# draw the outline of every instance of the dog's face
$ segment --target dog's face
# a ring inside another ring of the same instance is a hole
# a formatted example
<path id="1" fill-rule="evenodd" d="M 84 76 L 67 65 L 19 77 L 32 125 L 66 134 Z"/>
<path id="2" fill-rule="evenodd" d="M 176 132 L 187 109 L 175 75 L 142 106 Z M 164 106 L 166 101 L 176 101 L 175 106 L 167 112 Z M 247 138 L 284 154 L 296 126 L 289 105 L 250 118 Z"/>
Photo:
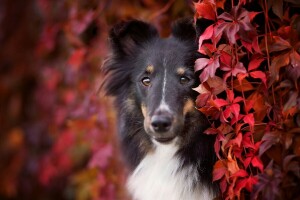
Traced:
<path id="1" fill-rule="evenodd" d="M 158 38 L 149 43 L 144 45 L 144 47 L 137 56 L 135 62 L 135 70 L 133 74 L 132 79 L 135 84 L 135 89 L 137 93 L 136 97 L 142 111 L 144 118 L 144 127 L 146 132 L 154 139 L 160 142 L 167 142 L 172 140 L 182 132 L 185 120 L 188 114 L 195 111 L 194 104 L 193 90 L 192 89 L 195 85 L 195 77 L 193 69 L 193 63 L 191 57 L 191 50 L 187 43 L 171 37 L 167 39 L 162 39 Z"/>
<path id="2" fill-rule="evenodd" d="M 177 23 L 173 27 L 172 36 L 166 39 L 161 39 L 158 35 L 156 29 L 150 25 L 146 23 L 138 21 L 132 21 L 118 25 L 111 31 L 110 36 L 113 52 L 113 61 L 116 63 L 110 63 L 110 80 L 106 87 L 109 93 L 116 96 L 121 94 L 128 99 L 122 99 L 128 103 L 128 107 L 132 107 L 136 106 L 142 112 L 144 119 L 144 128 L 146 132 L 152 139 L 162 143 L 166 143 L 171 141 L 178 136 L 182 136 L 184 126 L 187 118 L 191 113 L 195 112 L 194 103 L 196 95 L 192 88 L 196 86 L 196 79 L 193 68 L 194 62 L 198 56 L 196 52 L 197 47 L 195 30 L 191 21 L 186 20 Z"/>

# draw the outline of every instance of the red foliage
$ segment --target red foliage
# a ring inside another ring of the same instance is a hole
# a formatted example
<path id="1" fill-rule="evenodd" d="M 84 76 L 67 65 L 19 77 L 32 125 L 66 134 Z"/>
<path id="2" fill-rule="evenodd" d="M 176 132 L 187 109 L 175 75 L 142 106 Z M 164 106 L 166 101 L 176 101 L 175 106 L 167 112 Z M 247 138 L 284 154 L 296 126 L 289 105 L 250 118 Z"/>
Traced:
<path id="1" fill-rule="evenodd" d="M 195 90 L 200 93 L 196 101 L 199 110 L 205 114 L 211 123 L 211 127 L 207 129 L 204 133 L 217 135 L 214 147 L 219 160 L 215 164 L 213 175 L 213 181 L 219 181 L 222 199 L 246 199 L 250 197 L 256 199 L 295 199 L 300 197 L 296 186 L 300 184 L 300 156 L 299 152 L 300 112 L 299 80 L 300 52 L 300 37 L 299 33 L 300 21 L 299 13 L 296 9 L 299 3 L 295 1 L 249 1 L 245 0 L 235 1 L 213 1 L 203 0 L 195 4 L 195 19 L 209 19 L 215 22 L 207 28 L 199 38 L 199 52 L 208 57 L 198 59 L 195 63 L 195 70 L 201 72 L 199 77 L 201 84 Z M 216 92 L 216 86 L 221 86 Z"/>

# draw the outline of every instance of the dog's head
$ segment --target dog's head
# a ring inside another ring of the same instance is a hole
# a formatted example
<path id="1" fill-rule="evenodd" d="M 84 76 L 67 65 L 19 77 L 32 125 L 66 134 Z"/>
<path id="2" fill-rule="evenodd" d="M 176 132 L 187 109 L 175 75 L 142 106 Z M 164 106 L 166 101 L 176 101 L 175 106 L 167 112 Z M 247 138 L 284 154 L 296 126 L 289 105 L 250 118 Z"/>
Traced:
<path id="1" fill-rule="evenodd" d="M 182 133 L 184 126 L 186 120 L 191 113 L 197 112 L 194 106 L 196 95 L 192 88 L 196 86 L 198 78 L 194 75 L 194 63 L 198 56 L 197 51 L 196 31 L 192 20 L 185 19 L 174 24 L 172 28 L 172 35 L 168 38 L 164 39 L 160 38 L 155 28 L 151 25 L 147 23 L 135 20 L 118 24 L 110 31 L 110 41 L 112 48 L 112 55 L 104 67 L 104 71 L 108 74 L 109 78 L 105 84 L 106 91 L 110 94 L 117 97 L 127 104 L 128 109 L 137 109 L 143 114 L 144 120 L 144 129 L 149 136 L 157 141 L 162 143 L 170 141 Z"/>

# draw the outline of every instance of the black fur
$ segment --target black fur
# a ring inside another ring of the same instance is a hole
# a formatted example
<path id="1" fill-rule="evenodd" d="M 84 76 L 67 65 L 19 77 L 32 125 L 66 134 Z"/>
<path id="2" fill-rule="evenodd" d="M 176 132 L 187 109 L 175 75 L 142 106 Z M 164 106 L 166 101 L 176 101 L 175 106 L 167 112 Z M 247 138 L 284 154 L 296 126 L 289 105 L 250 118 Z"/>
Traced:
<path id="1" fill-rule="evenodd" d="M 192 73 L 190 77 L 192 80 L 188 88 L 182 91 L 182 96 L 176 84 L 174 84 L 174 88 L 169 88 L 167 92 L 167 96 L 173 96 L 178 103 L 178 106 L 183 106 L 188 98 L 195 101 L 197 94 L 191 89 L 199 84 L 198 79 L 193 73 L 194 61 L 202 55 L 197 53 L 198 46 L 197 41 L 197 37 L 209 24 L 205 23 L 204 27 L 201 27 L 201 22 L 198 22 L 198 28 L 197 32 L 191 19 L 185 19 L 176 22 L 173 26 L 172 31 L 172 36 L 167 39 L 161 39 L 153 26 L 144 22 L 134 20 L 120 23 L 111 29 L 110 34 L 110 41 L 112 53 L 103 66 L 103 70 L 105 74 L 105 78 L 103 86 L 107 94 L 115 97 L 115 105 L 118 111 L 118 126 L 121 143 L 125 158 L 132 170 L 137 166 L 143 157 L 153 146 L 150 136 L 146 132 L 144 128 L 144 118 L 141 108 L 141 104 L 146 100 L 143 100 L 143 91 L 139 91 L 137 85 L 140 68 L 144 68 L 147 63 L 144 62 L 146 58 L 156 65 L 160 65 L 161 61 L 167 58 L 168 65 L 184 65 Z M 215 138 L 203 133 L 207 126 L 207 121 L 200 112 L 195 109 L 184 117 L 184 123 L 180 133 L 182 139 L 182 143 L 177 155 L 183 162 L 182 168 L 192 165 L 198 167 L 199 176 L 202 182 L 213 189 L 212 178 L 212 169 L 216 158 L 214 152 L 213 146 Z"/>

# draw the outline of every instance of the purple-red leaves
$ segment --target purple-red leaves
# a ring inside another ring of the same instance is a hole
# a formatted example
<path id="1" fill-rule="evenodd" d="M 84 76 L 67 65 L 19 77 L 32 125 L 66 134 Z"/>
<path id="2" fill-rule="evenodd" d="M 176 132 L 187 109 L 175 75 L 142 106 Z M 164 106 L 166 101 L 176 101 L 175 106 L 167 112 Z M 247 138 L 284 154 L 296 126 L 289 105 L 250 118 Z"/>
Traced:
<path id="1" fill-rule="evenodd" d="M 218 56 L 215 56 L 209 59 L 205 58 L 200 58 L 196 60 L 195 65 L 195 71 L 202 70 L 203 68 L 202 74 L 201 72 L 200 78 L 201 82 L 205 82 L 209 77 L 214 77 L 217 69 L 220 67 L 219 59 Z"/>
<path id="2" fill-rule="evenodd" d="M 209 26 L 199 38 L 199 52 L 207 56 L 196 61 L 195 70 L 200 72 L 200 77 L 201 84 L 195 90 L 200 93 L 197 99 L 198 109 L 203 112 L 213 125 L 204 133 L 216 135 L 216 140 L 214 146 L 215 151 L 219 160 L 215 165 L 213 173 L 213 180 L 219 182 L 223 199 L 245 199 L 244 190 L 251 192 L 256 188 L 254 199 L 259 195 L 263 198 L 290 196 L 284 189 L 279 189 L 279 185 L 286 188 L 291 187 L 288 183 L 295 183 L 300 180 L 299 167 L 299 160 L 295 159 L 295 155 L 299 155 L 300 137 L 294 134 L 299 131 L 300 121 L 299 92 L 300 67 L 299 16 L 289 17 L 294 14 L 287 9 L 283 14 L 283 5 L 290 5 L 283 1 L 276 3 L 272 0 L 266 4 L 261 5 L 266 21 L 260 22 L 255 18 L 259 12 L 247 12 L 248 0 L 239 0 L 237 6 L 233 5 L 230 11 L 226 10 L 220 11 L 221 15 L 211 13 L 213 9 L 208 9 L 208 13 L 202 15 L 207 19 L 211 19 L 216 22 Z M 203 1 L 198 9 L 205 13 L 204 5 L 212 1 Z M 282 19 L 281 23 L 276 16 L 269 16 L 268 11 L 270 7 L 275 15 Z M 224 0 L 218 3 L 212 5 L 224 9 Z M 269 162 L 273 159 L 276 164 L 269 165 L 265 170 L 264 164 Z M 223 86 L 218 90 L 214 89 L 218 85 Z M 297 174 L 295 179 L 289 174 Z M 216 76 L 217 84 L 212 83 Z M 256 30 L 257 26 L 260 31 L 259 36 Z M 259 158 L 263 155 L 265 163 Z M 219 77 L 224 77 L 221 82 Z M 215 128 L 216 123 L 220 126 Z"/>
<path id="3" fill-rule="evenodd" d="M 220 69 L 227 72 L 227 73 L 224 74 L 224 80 L 226 81 L 230 76 L 234 76 L 234 77 L 241 73 L 243 73 L 243 74 L 247 72 L 243 64 L 244 63 L 239 62 L 232 66 L 229 66 L 223 65 Z"/>
<path id="4" fill-rule="evenodd" d="M 251 32 L 255 31 L 254 27 L 251 25 L 249 15 L 250 17 L 250 13 L 246 10 L 245 9 L 238 6 L 234 6 L 236 7 L 233 7 L 230 13 L 225 12 L 219 16 L 218 17 L 219 20 L 222 20 L 218 26 L 216 26 L 216 30 L 217 29 L 219 33 L 224 31 L 225 36 L 228 38 L 229 43 L 234 44 L 236 44 L 237 39 L 240 37 L 244 39 L 244 33 L 247 32 Z"/>

